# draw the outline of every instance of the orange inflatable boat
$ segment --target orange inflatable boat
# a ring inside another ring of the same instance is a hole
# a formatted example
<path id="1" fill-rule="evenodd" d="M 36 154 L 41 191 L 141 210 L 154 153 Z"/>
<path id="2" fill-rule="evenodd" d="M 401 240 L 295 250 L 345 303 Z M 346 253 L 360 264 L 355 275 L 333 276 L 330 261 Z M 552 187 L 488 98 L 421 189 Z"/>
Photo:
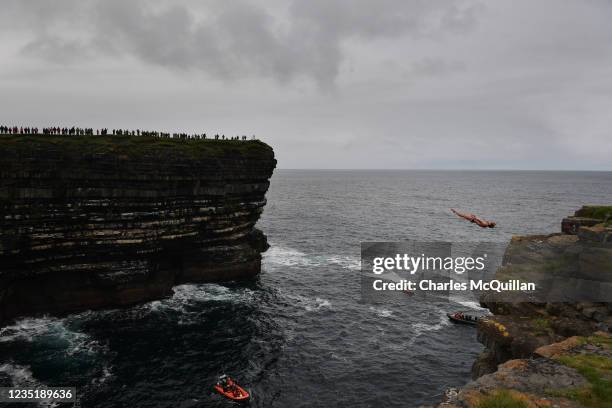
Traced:
<path id="1" fill-rule="evenodd" d="M 244 401 L 250 398 L 250 394 L 245 390 L 237 384 L 228 376 L 225 375 L 220 377 L 218 382 L 215 384 L 214 389 L 219 393 L 229 399 L 236 401 Z"/>

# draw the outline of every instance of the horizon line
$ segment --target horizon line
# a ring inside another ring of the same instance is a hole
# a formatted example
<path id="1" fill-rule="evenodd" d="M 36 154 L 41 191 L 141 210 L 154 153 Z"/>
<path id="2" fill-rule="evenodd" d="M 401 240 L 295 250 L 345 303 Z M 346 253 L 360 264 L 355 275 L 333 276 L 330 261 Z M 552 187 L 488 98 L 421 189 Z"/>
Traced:
<path id="1" fill-rule="evenodd" d="M 493 168 L 492 169 L 486 168 L 471 168 L 467 169 L 457 168 L 384 168 L 286 168 L 280 167 L 276 170 L 302 170 L 325 171 L 362 171 L 366 170 L 371 171 L 476 171 L 496 171 L 513 172 L 511 171 L 520 172 L 534 171 L 549 172 L 602 172 L 600 173 L 612 172 L 612 169 L 607 170 L 583 169 L 515 169 Z"/>

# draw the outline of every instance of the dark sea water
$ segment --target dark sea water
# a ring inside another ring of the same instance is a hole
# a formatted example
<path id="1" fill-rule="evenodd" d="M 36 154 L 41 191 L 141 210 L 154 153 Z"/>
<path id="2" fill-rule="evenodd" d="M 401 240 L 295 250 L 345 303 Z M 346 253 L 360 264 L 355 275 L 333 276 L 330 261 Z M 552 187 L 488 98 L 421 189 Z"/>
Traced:
<path id="1" fill-rule="evenodd" d="M 469 381 L 471 363 L 481 349 L 473 328 L 449 324 L 443 312 L 478 307 L 474 304 L 411 300 L 375 305 L 360 303 L 359 242 L 367 240 L 433 240 L 506 242 L 512 235 L 558 232 L 561 219 L 586 203 L 612 204 L 612 173 L 558 172 L 343 171 L 279 171 L 275 172 L 260 228 L 266 232 L 272 247 L 265 255 L 262 275 L 252 282 L 224 284 L 184 285 L 176 288 L 175 296 L 128 309 L 88 312 L 63 318 L 27 318 L 0 330 L 0 382 L 27 385 L 78 386 L 82 407 L 226 407 L 237 406 L 212 392 L 211 387 L 217 375 L 228 372 L 253 393 L 251 407 L 412 407 L 437 401 L 446 387 L 461 385 Z M 464 209 L 498 222 L 497 229 L 481 229 L 450 214 L 449 207 Z"/>

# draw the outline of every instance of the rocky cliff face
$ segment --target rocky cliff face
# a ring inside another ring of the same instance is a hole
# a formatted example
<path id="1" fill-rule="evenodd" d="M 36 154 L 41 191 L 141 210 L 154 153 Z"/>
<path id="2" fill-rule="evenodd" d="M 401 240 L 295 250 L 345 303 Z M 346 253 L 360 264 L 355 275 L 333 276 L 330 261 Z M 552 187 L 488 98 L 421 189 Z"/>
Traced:
<path id="1" fill-rule="evenodd" d="M 562 229 L 568 232 L 542 236 L 514 237 L 507 248 L 502 265 L 496 273 L 496 279 L 519 279 L 537 283 L 539 293 L 532 295 L 533 300 L 517 298 L 507 299 L 504 294 L 489 294 L 481 297 L 481 303 L 492 311 L 494 316 L 481 322 L 478 329 L 478 339 L 488 348 L 473 367 L 473 378 L 494 371 L 497 365 L 513 358 L 525 358 L 530 356 L 538 347 L 558 341 L 570 336 L 590 334 L 597 330 L 609 330 L 612 326 L 612 303 L 607 302 L 612 298 L 610 286 L 612 281 L 612 230 L 605 219 L 606 211 L 590 212 L 601 215 L 600 219 L 587 218 L 583 216 L 587 209 L 603 209 L 612 213 L 611 207 L 584 207 L 574 216 L 563 220 Z M 584 219 L 590 219 L 589 226 L 584 226 Z M 562 301 L 565 297 L 575 301 Z"/>
<path id="2" fill-rule="evenodd" d="M 253 276 L 260 271 L 261 252 L 268 248 L 265 236 L 254 227 L 266 203 L 265 196 L 276 161 L 271 147 L 258 141 L 179 140 L 121 136 L 4 136 L 0 136 L 0 322 L 17 316 L 40 313 L 57 313 L 130 304 L 168 295 L 177 283 L 221 281 Z"/>
<path id="3" fill-rule="evenodd" d="M 612 407 L 612 304 L 608 301 L 612 296 L 608 287 L 612 279 L 612 229 L 609 223 L 612 207 L 585 207 L 562 221 L 562 233 L 544 236 L 514 237 L 505 253 L 503 264 L 496 274 L 497 279 L 522 279 L 539 283 L 548 296 L 537 295 L 534 300 L 508 298 L 503 294 L 487 294 L 480 299 L 483 306 L 489 308 L 493 315 L 480 321 L 478 327 L 478 340 L 487 347 L 473 365 L 472 372 L 473 381 L 461 389 L 450 392 L 442 406 L 481 407 L 491 406 L 528 407 L 579 407 L 583 406 Z M 569 293 L 592 298 L 586 301 L 562 302 L 558 295 Z M 589 289 L 588 295 L 579 291 L 581 285 Z"/>
<path id="4" fill-rule="evenodd" d="M 574 336 L 560 342 L 540 347 L 533 351 L 531 358 L 513 359 L 501 364 L 496 371 L 478 378 L 461 389 L 447 392 L 447 398 L 439 407 L 504 407 L 527 408 L 552 407 L 610 407 L 612 403 L 612 339 L 609 333 L 597 332 L 589 336 Z"/>

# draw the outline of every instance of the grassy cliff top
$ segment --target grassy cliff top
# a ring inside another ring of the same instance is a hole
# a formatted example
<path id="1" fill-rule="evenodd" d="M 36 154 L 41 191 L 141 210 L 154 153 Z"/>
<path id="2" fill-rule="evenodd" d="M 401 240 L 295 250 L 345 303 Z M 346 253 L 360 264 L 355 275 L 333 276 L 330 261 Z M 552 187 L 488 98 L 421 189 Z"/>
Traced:
<path id="1" fill-rule="evenodd" d="M 612 339 L 609 333 L 598 332 L 588 337 L 571 337 L 559 342 L 547 345 L 537 349 L 531 359 L 522 359 L 510 360 L 498 366 L 497 372 L 482 376 L 464 387 L 458 394 L 459 403 L 450 406 L 454 407 L 463 406 L 474 408 L 520 408 L 569 407 L 612 408 Z"/>
<path id="2" fill-rule="evenodd" d="M 594 206 L 583 206 L 580 210 L 576 211 L 575 216 L 582 217 L 598 219 L 604 220 L 607 216 L 612 218 L 612 206 L 604 206 L 602 205 L 598 206 L 592 205 Z"/>
<path id="3" fill-rule="evenodd" d="M 177 139 L 143 136 L 109 135 L 100 136 L 94 135 L 44 135 L 40 134 L 22 135 L 14 135 L 6 134 L 0 136 L 0 155 L 10 152 L 17 153 L 32 150 L 47 150 L 60 151 L 70 156 L 103 155 L 114 155 L 132 158 L 147 156 L 164 157 L 162 156 L 183 157 L 196 160 L 210 158 L 233 157 L 241 157 L 255 159 L 274 159 L 273 149 L 265 143 L 258 140 L 243 140 L 185 139 Z"/>

